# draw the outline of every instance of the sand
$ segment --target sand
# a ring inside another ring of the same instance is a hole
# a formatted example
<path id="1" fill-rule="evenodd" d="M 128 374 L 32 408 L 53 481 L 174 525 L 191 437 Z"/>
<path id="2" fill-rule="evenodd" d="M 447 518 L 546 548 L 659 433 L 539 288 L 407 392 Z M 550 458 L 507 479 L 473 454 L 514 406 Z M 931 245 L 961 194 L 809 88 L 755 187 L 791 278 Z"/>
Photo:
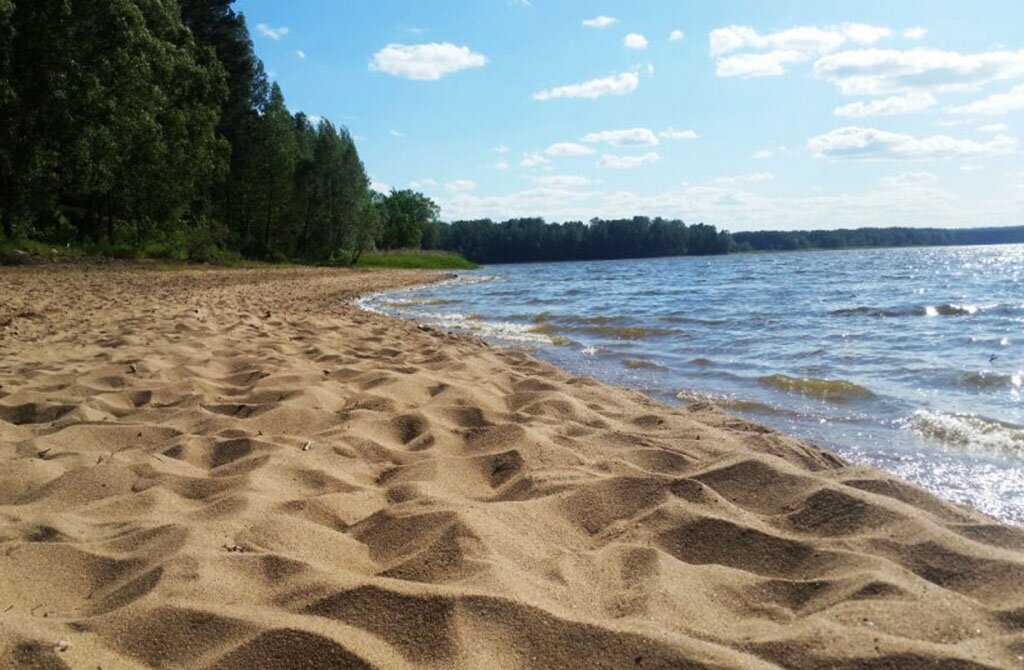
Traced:
<path id="1" fill-rule="evenodd" d="M 671 408 L 634 393 L 568 374 L 527 355 L 361 311 L 350 303 L 361 292 L 435 280 L 434 273 L 315 270 L 157 272 L 143 269 L 31 268 L 0 271 L 0 667 L 57 668 L 683 668 L 1024 668 L 1024 533 L 894 479 L 705 404 Z"/>

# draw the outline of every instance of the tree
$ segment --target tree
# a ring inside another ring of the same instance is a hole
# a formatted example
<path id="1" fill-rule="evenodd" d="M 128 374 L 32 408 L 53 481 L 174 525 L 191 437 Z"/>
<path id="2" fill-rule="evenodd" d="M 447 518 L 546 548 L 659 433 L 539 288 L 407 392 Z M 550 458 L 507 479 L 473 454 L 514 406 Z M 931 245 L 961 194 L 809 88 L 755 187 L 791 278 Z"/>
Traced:
<path id="1" fill-rule="evenodd" d="M 382 249 L 418 248 L 424 235 L 424 231 L 438 221 L 439 208 L 430 198 L 411 190 L 393 190 L 384 198 L 382 208 L 384 213 L 382 231 L 377 245 Z"/>

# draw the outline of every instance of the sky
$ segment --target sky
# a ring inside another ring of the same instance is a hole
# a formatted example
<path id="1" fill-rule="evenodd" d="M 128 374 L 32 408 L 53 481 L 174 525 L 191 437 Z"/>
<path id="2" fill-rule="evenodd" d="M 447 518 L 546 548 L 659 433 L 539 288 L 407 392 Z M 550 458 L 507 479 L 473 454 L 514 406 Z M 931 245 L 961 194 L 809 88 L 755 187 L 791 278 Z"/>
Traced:
<path id="1" fill-rule="evenodd" d="M 951 227 L 1024 224 L 1024 46 L 1024 2 L 913 0 L 804 2 L 508 0 L 239 0 L 258 54 L 272 79 L 282 86 L 289 108 L 348 128 L 377 190 L 413 188 L 438 202 L 444 220 L 538 216 L 554 221 L 648 215 L 708 223 L 729 231 L 901 225 Z"/>

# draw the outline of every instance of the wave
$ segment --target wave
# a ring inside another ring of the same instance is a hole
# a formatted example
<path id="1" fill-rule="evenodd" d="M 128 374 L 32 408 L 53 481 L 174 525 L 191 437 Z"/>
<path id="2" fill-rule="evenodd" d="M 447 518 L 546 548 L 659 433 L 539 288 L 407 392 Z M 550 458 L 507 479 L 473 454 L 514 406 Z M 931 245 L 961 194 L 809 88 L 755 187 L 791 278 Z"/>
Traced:
<path id="1" fill-rule="evenodd" d="M 993 305 L 983 306 L 971 304 L 942 303 L 944 304 L 915 306 L 896 308 L 883 308 L 868 306 L 861 306 L 832 310 L 830 314 L 836 316 L 866 316 L 880 318 L 919 316 L 969 316 L 983 313 L 1011 314 L 1020 311 L 1021 307 L 1013 305 Z"/>
<path id="2" fill-rule="evenodd" d="M 623 365 L 631 369 L 659 369 L 664 370 L 669 368 L 649 360 L 627 358 L 622 360 Z"/>
<path id="3" fill-rule="evenodd" d="M 969 414 L 950 414 L 928 410 L 916 410 L 904 423 L 904 427 L 949 446 L 971 450 L 1024 457 L 1024 427 L 1009 424 Z"/>
<path id="4" fill-rule="evenodd" d="M 724 409 L 755 414 L 795 417 L 801 416 L 797 411 L 777 407 L 764 403 L 724 395 L 688 390 L 676 392 L 676 398 L 684 402 L 692 403 L 697 402 L 710 402 Z"/>
<path id="5" fill-rule="evenodd" d="M 959 376 L 958 381 L 960 385 L 979 388 L 1011 388 L 1015 387 L 1020 388 L 1024 383 L 1024 377 L 1021 373 L 1011 374 L 1004 374 L 989 370 L 982 370 L 980 371 L 963 373 Z"/>
<path id="6" fill-rule="evenodd" d="M 834 403 L 846 403 L 869 399 L 874 397 L 874 393 L 864 387 L 845 380 L 835 380 L 812 378 L 801 378 L 780 374 L 758 377 L 758 382 L 765 386 L 773 388 L 796 393 Z"/>
<path id="7" fill-rule="evenodd" d="M 556 324 L 541 316 L 533 318 L 535 325 L 529 327 L 530 332 L 545 335 L 559 333 L 584 334 L 619 340 L 634 340 L 681 335 L 679 331 L 655 327 L 602 325 L 580 325 Z"/>

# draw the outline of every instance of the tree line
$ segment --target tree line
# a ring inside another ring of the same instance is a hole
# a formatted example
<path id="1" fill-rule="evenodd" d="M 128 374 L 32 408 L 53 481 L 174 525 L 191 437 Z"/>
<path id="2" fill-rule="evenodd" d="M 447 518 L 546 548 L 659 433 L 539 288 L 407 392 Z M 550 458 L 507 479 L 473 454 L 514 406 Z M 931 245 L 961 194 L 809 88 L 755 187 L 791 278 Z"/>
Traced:
<path id="1" fill-rule="evenodd" d="M 539 218 L 522 218 L 496 223 L 488 219 L 455 222 L 438 226 L 437 248 L 457 253 L 477 263 L 532 262 L 570 260 L 597 260 L 682 255 L 726 254 L 731 246 L 729 235 L 705 224 L 687 225 L 681 221 L 638 216 L 628 219 L 603 220 L 595 218 L 586 223 L 575 221 L 563 223 L 548 223 Z"/>
<path id="2" fill-rule="evenodd" d="M 146 250 L 151 255 L 178 255 L 201 260 L 224 251 L 259 259 L 354 260 L 367 246 L 419 245 L 420 237 L 410 230 L 409 218 L 437 219 L 436 206 L 413 192 L 374 195 L 354 142 L 346 129 L 287 110 L 281 87 L 270 81 L 254 50 L 244 16 L 233 9 L 231 0 L 0 0 L 0 230 L 5 239 L 34 239 L 53 244 Z"/>
<path id="3" fill-rule="evenodd" d="M 760 251 L 788 251 L 793 250 L 923 246 L 978 245 L 1024 243 L 1024 226 L 1010 227 L 989 227 L 953 229 L 896 227 L 798 231 L 773 231 L 739 232 L 732 234 L 733 252 Z"/>

